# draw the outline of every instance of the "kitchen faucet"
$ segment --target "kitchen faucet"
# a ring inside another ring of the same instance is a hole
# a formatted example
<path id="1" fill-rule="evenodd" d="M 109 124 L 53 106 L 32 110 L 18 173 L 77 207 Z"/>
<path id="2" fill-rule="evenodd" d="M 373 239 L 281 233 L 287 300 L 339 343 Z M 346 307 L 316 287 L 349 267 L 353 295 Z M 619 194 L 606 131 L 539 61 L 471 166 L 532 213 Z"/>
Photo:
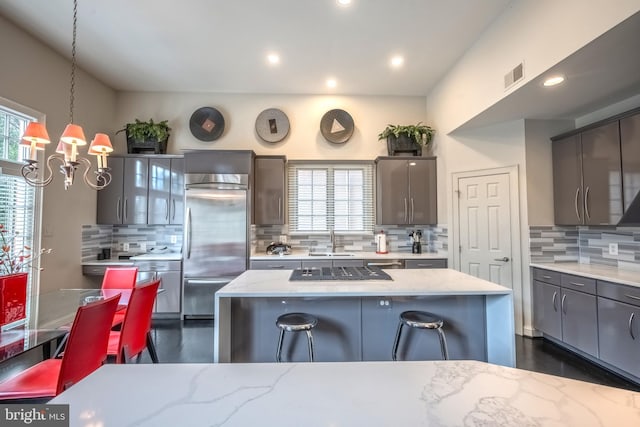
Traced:
<path id="1" fill-rule="evenodd" d="M 329 233 L 331 245 L 331 252 L 334 253 L 335 253 L 336 249 L 336 241 L 334 229 L 335 228 L 331 227 L 329 229 Z"/>

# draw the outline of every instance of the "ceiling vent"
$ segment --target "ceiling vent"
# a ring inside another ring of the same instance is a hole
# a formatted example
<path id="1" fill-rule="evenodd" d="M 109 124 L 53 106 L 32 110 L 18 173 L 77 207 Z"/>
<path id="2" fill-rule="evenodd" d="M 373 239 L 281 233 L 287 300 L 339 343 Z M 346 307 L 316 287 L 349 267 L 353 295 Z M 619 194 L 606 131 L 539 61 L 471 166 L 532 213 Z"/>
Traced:
<path id="1" fill-rule="evenodd" d="M 524 78 L 524 68 L 523 63 L 521 63 L 507 73 L 504 77 L 504 86 L 506 90 Z"/>

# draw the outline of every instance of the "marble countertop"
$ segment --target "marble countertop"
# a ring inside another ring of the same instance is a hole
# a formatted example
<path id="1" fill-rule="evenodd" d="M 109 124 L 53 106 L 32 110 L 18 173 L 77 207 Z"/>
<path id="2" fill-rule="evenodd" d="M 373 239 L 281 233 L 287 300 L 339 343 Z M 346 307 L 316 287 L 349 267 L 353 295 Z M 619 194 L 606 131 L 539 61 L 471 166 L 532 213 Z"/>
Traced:
<path id="1" fill-rule="evenodd" d="M 70 404 L 70 426 L 138 427 L 189 426 L 303 426 L 307 427 L 346 426 L 428 426 L 437 427 L 480 426 L 523 427 L 615 427 L 640 425 L 640 393 L 474 361 L 424 361 L 420 362 L 369 362 L 218 364 L 153 364 L 105 365 L 49 402 L 50 404 Z"/>
<path id="2" fill-rule="evenodd" d="M 160 253 L 154 254 L 148 253 L 150 254 L 145 254 L 134 256 L 130 258 L 133 261 L 182 261 L 182 253 Z"/>
<path id="3" fill-rule="evenodd" d="M 134 262 L 130 260 L 126 259 L 122 259 L 112 258 L 113 259 L 102 260 L 82 261 L 82 266 L 133 266 Z"/>
<path id="4" fill-rule="evenodd" d="M 383 296 L 460 295 L 511 294 L 511 289 L 450 269 L 394 269 L 385 271 L 392 277 L 393 281 L 383 280 L 306 281 L 289 281 L 292 270 L 250 270 L 246 271 L 216 292 L 216 297 L 279 297 L 285 296 L 298 297 L 369 296 Z"/>
<path id="5" fill-rule="evenodd" d="M 277 258 L 292 260 L 307 260 L 311 259 L 316 260 L 345 259 L 370 259 L 374 260 L 401 259 L 448 259 L 446 255 L 435 253 L 425 253 L 417 254 L 401 252 L 392 252 L 385 254 L 378 254 L 374 252 L 360 252 L 336 251 L 336 255 L 328 256 L 310 256 L 308 250 L 294 250 L 290 255 L 268 255 L 263 252 L 257 253 L 251 253 L 250 260 L 272 260 Z M 323 250 L 317 250 L 312 252 L 321 253 L 328 252 Z M 340 256 L 340 254 L 350 254 Z"/>
<path id="6" fill-rule="evenodd" d="M 640 271 L 624 270 L 608 266 L 589 264 L 582 264 L 574 262 L 563 262 L 561 263 L 531 263 L 530 266 L 569 274 L 574 274 L 599 280 L 603 280 L 638 287 L 640 287 Z"/>

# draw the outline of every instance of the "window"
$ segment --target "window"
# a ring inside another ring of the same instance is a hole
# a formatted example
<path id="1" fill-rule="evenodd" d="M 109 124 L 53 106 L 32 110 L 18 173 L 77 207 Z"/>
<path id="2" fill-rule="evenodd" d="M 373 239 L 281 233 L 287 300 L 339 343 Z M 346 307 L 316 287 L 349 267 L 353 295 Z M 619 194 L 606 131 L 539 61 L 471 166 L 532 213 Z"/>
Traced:
<path id="1" fill-rule="evenodd" d="M 290 233 L 304 233 L 327 232 L 332 228 L 337 232 L 350 232 L 364 234 L 373 232 L 374 220 L 373 197 L 373 163 L 341 163 L 289 162 L 288 180 L 289 188 L 289 217 Z"/>

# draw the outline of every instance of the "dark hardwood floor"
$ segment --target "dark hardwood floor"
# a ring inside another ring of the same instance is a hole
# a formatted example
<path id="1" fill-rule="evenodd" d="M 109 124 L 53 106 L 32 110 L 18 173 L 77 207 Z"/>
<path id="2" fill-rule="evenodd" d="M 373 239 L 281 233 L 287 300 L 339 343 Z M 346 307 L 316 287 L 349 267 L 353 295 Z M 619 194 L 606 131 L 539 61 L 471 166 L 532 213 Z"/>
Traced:
<path id="1" fill-rule="evenodd" d="M 516 335 L 516 350 L 517 368 L 570 378 L 604 385 L 632 390 L 640 392 L 640 385 L 632 383 L 548 341 L 541 338 L 532 339 Z M 154 321 L 153 333 L 160 361 L 175 363 L 212 363 L 213 341 L 213 322 L 205 320 L 173 321 L 163 321 Z M 144 355 L 143 362 L 150 362 L 148 355 Z"/>

